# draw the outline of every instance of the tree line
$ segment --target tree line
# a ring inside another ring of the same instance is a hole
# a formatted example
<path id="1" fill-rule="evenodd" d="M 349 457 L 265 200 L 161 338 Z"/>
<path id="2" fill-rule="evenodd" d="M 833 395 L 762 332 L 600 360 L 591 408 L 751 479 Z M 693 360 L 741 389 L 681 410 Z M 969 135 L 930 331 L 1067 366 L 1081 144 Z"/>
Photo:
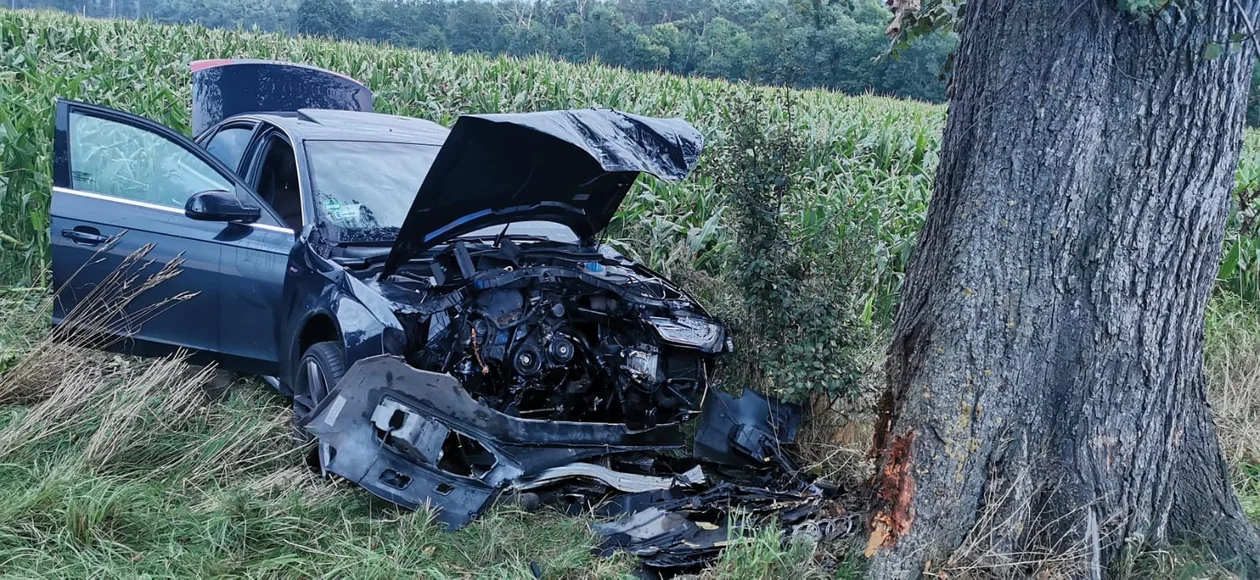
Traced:
<path id="1" fill-rule="evenodd" d="M 944 66 L 957 41 L 953 34 L 935 34 L 894 55 L 886 55 L 890 45 L 885 33 L 892 15 L 879 0 L 203 0 L 9 0 L 14 7 L 51 8 L 98 17 L 146 18 L 169 23 L 195 22 L 212 27 L 253 27 L 348 39 L 364 39 L 423 49 L 522 56 L 538 54 L 573 62 L 595 61 L 631 69 L 663 71 L 798 87 L 824 87 L 854 94 L 867 92 L 938 102 L 945 100 Z"/>
<path id="2" fill-rule="evenodd" d="M 211 27 L 243 27 L 351 39 L 371 40 L 428 50 L 525 56 L 539 54 L 572 62 L 597 61 L 636 70 L 653 70 L 800 87 L 823 87 L 854 94 L 867 92 L 943 103 L 948 61 L 958 42 L 953 33 L 935 33 L 890 56 L 885 32 L 892 16 L 881 0 L 256 0 L 9 0 L 10 7 L 55 9 L 95 17 L 146 18 L 165 23 L 197 23 Z M 1249 126 L 1260 126 L 1260 68 L 1253 76 L 1246 117 Z"/>

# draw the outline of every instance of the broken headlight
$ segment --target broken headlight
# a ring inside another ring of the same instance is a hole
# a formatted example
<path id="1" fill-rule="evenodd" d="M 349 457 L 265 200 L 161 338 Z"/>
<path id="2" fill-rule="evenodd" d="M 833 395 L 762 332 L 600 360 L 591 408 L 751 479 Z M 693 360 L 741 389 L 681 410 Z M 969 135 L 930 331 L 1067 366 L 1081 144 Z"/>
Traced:
<path id="1" fill-rule="evenodd" d="M 722 348 L 725 335 L 723 326 L 715 322 L 703 318 L 686 316 L 677 318 L 655 317 L 650 317 L 649 322 L 655 329 L 663 341 L 676 345 L 692 347 L 707 353 L 718 352 Z"/>

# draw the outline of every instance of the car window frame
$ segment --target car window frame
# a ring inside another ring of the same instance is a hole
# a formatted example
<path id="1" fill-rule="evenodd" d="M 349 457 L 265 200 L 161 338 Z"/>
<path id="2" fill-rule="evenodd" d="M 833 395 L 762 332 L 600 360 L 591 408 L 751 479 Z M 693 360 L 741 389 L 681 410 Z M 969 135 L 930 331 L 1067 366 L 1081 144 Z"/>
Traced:
<path id="1" fill-rule="evenodd" d="M 70 137 L 70 115 L 77 113 L 128 126 L 155 134 L 177 145 L 208 165 L 221 176 L 226 178 L 233 187 L 233 194 L 239 196 L 243 195 L 263 207 L 265 219 L 260 221 L 261 225 L 288 229 L 279 218 L 240 177 L 192 138 L 172 128 L 147 118 L 123 111 L 72 99 L 58 99 L 58 106 L 55 113 L 54 130 L 64 136 L 54 140 L 53 182 L 67 184 L 73 183 L 71 172 Z M 176 211 L 183 216 L 183 210 L 135 200 L 113 194 L 87 192 L 116 202 L 157 208 L 168 211 Z"/>
<path id="2" fill-rule="evenodd" d="M 202 134 L 202 136 L 195 140 L 199 146 L 209 152 L 209 144 L 224 131 L 229 130 L 247 128 L 250 133 L 235 167 L 231 168 L 234 174 L 240 176 L 240 167 L 248 154 L 251 146 L 261 126 L 261 122 L 251 119 L 230 119 Z"/>
<path id="3" fill-rule="evenodd" d="M 263 120 L 249 119 L 258 121 L 258 125 L 242 159 L 243 164 L 248 159 L 248 164 L 241 167 L 240 177 L 244 183 L 251 184 L 257 180 L 266 152 L 266 144 L 271 137 L 280 137 L 288 143 L 295 156 L 298 178 L 299 197 L 301 205 L 303 230 L 309 228 L 312 223 L 310 218 L 312 210 L 308 202 L 308 187 L 309 179 L 306 173 L 306 160 L 300 151 L 299 142 L 287 130 L 273 123 Z M 255 191 L 253 185 L 248 185 L 260 205 L 273 214 L 283 224 L 270 202 L 264 200 L 261 194 Z M 301 236 L 303 232 L 299 231 L 294 233 Z"/>
<path id="4" fill-rule="evenodd" d="M 61 144 L 63 150 L 53 152 L 64 161 L 53 169 L 62 174 L 54 176 L 54 181 L 67 184 L 72 189 L 122 202 L 159 207 L 182 212 L 184 208 L 149 200 L 137 199 L 109 191 L 81 189 L 75 187 L 74 173 L 73 144 L 74 133 L 71 129 L 72 118 L 77 115 L 124 127 L 154 136 L 178 147 L 203 164 L 222 179 L 234 190 L 242 186 L 235 174 L 227 169 L 217 158 L 195 144 L 190 147 L 188 138 L 168 127 L 139 116 L 82 102 L 66 100 L 67 105 L 57 121 L 59 131 L 64 130 L 66 135 Z M 190 192 L 189 197 L 199 192 Z"/>

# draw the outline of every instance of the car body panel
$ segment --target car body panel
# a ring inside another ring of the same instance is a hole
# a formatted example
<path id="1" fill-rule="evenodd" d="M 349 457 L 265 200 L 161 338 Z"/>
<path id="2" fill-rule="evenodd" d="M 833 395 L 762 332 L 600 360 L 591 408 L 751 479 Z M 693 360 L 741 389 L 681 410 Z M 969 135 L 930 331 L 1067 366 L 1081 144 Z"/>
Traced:
<path id="1" fill-rule="evenodd" d="M 219 316 L 211 315 L 191 326 L 182 322 L 188 318 L 201 318 L 200 313 L 213 312 L 217 306 L 216 275 L 220 258 L 220 246 L 212 241 L 218 233 L 209 223 L 193 221 L 162 209 L 118 202 L 101 195 L 56 186 L 53 191 L 50 219 L 54 287 L 59 289 L 53 308 L 53 323 L 59 324 L 132 254 L 151 243 L 154 248 L 145 256 L 156 264 L 145 273 L 153 275 L 161 264 L 182 258 L 182 273 L 141 296 L 131 305 L 133 314 L 187 292 L 197 294 L 186 300 L 171 303 L 169 308 L 146 321 L 120 346 L 140 355 L 163 356 L 183 347 L 203 354 L 217 351 L 219 336 Z M 70 238 L 76 232 L 118 239 L 106 248 L 104 243 L 83 242 Z"/>
<path id="2" fill-rule="evenodd" d="M 220 341 L 218 346 L 219 360 L 224 366 L 243 372 L 272 375 L 279 372 L 280 353 L 279 326 L 280 305 L 286 280 L 288 256 L 295 246 L 294 232 L 287 229 L 254 230 L 241 238 L 223 240 L 218 268 L 219 284 Z"/>
<path id="3" fill-rule="evenodd" d="M 367 87 L 347 76 L 306 65 L 274 61 L 239 59 L 194 60 L 190 65 L 193 79 L 192 114 L 192 127 L 194 135 L 199 135 L 223 120 L 240 114 L 270 111 L 296 111 L 303 108 L 320 108 L 369 112 L 373 110 L 373 94 Z"/>

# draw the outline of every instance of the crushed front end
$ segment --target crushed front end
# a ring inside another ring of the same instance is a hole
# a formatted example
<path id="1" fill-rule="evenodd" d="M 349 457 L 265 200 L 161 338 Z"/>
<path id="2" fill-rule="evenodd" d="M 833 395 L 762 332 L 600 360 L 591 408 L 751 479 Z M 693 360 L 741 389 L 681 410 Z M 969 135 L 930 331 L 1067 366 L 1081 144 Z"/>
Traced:
<path id="1" fill-rule="evenodd" d="M 611 469 L 610 458 L 680 449 L 683 442 L 679 424 L 698 414 L 714 361 L 729 345 L 724 326 L 669 281 L 600 246 L 500 237 L 484 240 L 464 239 L 403 267 L 386 283 L 370 282 L 391 303 L 407 337 L 404 357 L 382 356 L 359 360 L 303 424 L 318 439 L 322 469 L 349 479 L 382 498 L 410 508 L 432 503 L 445 523 L 456 528 L 473 518 L 502 490 L 571 472 L 577 478 L 633 481 L 637 486 L 673 487 L 643 470 L 637 473 Z"/>
<path id="2" fill-rule="evenodd" d="M 303 426 L 317 438 L 322 468 L 356 483 L 381 498 L 413 510 L 427 504 L 437 509 L 437 517 L 452 529 L 463 525 L 478 515 L 506 487 L 554 469 L 613 454 L 665 451 L 682 447 L 681 432 L 665 426 L 644 430 L 632 430 L 621 424 L 572 422 L 520 418 L 501 413 L 474 399 L 452 375 L 418 370 L 397 357 L 383 355 L 358 361 L 329 396 L 307 419 Z"/>
<path id="3" fill-rule="evenodd" d="M 451 374 L 474 396 L 491 408 L 511 416 L 546 420 L 621 423 L 637 429 L 682 421 L 698 411 L 699 394 L 704 391 L 714 357 L 727 347 L 726 329 L 677 287 L 628 260 L 599 248 L 544 241 L 518 244 L 505 238 L 488 244 L 458 242 L 420 270 L 402 269 L 387 296 L 394 302 L 415 305 L 402 307 L 397 314 L 411 338 L 406 360 L 417 368 Z"/>

